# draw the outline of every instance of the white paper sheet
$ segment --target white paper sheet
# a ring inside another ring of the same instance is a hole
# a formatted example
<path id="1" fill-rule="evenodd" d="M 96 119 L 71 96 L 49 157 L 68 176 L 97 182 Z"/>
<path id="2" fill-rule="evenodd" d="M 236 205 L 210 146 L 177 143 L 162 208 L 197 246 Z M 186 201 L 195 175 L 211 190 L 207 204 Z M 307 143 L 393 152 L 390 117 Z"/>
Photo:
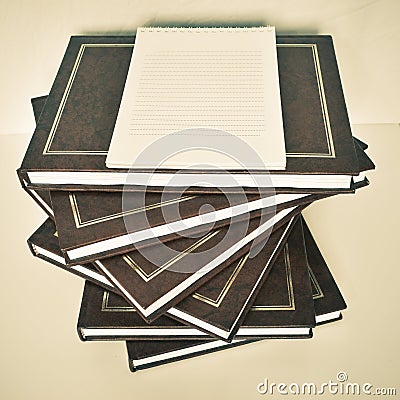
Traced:
<path id="1" fill-rule="evenodd" d="M 200 163 L 206 169 L 220 168 L 235 169 L 254 168 L 285 169 L 286 162 L 276 50 L 275 31 L 272 27 L 251 28 L 139 28 L 129 71 L 117 120 L 106 163 L 107 167 L 113 168 L 124 167 L 153 168 L 157 167 L 170 168 L 197 169 Z M 245 145 L 258 152 L 261 162 L 254 157 L 239 157 Z M 151 157 L 136 158 L 152 144 Z M 153 145 L 160 138 L 164 138 L 161 146 Z M 166 160 L 166 154 L 174 155 Z"/>

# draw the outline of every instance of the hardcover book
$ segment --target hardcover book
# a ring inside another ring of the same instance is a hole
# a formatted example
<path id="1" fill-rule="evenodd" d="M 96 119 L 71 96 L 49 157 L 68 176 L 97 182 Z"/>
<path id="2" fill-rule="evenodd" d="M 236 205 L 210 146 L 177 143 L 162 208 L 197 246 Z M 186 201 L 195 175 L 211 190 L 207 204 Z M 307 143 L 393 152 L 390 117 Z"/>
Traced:
<path id="1" fill-rule="evenodd" d="M 364 150 L 368 149 L 368 144 L 357 138 L 354 138 L 356 143 L 359 145 L 362 150 Z"/>
<path id="2" fill-rule="evenodd" d="M 250 340 L 236 340 L 229 342 L 218 340 L 213 341 L 207 340 L 136 340 L 136 341 L 126 341 L 129 368 L 133 372 L 138 370 L 152 367 L 209 353 L 253 342 Z"/>
<path id="3" fill-rule="evenodd" d="M 308 226 L 303 219 L 303 229 L 309 267 L 309 272 L 312 289 L 317 324 L 321 324 L 342 318 L 341 311 L 347 307 L 344 299 L 326 263 L 312 235 Z"/>
<path id="4" fill-rule="evenodd" d="M 309 330 L 314 324 L 314 311 L 310 281 L 304 244 L 304 240 L 297 241 L 299 232 L 291 231 L 295 236 L 290 237 L 284 246 L 283 250 L 278 256 L 267 278 L 263 284 L 250 309 L 247 313 L 235 337 L 236 338 L 282 337 L 302 337 L 309 334 Z M 144 323 L 138 315 L 134 307 L 130 306 L 122 297 L 102 289 L 88 282 L 85 286 L 78 324 L 78 332 L 83 340 L 116 339 L 143 339 L 147 338 L 162 339 L 184 338 L 189 339 L 212 339 L 212 337 L 188 323 L 179 322 L 164 315 L 151 324 Z M 224 290 L 216 291 L 211 295 L 208 291 L 203 292 L 201 287 L 191 295 L 197 303 L 215 301 Z M 232 292 L 239 294 L 241 289 L 235 288 Z M 218 307 L 214 307 L 215 313 L 222 312 Z M 326 297 L 330 296 L 329 291 L 326 287 Z M 301 225 L 298 221 L 297 228 L 301 230 Z M 207 293 L 211 297 L 206 297 L 203 293 Z M 197 311 L 194 307 L 192 313 Z"/>
<path id="5" fill-rule="evenodd" d="M 282 257 L 282 248 L 286 253 L 289 246 L 291 248 L 290 259 L 284 260 L 291 263 L 291 268 L 305 268 L 295 265 L 304 261 L 304 249 L 295 244 L 303 242 L 301 223 L 296 223 L 297 217 L 292 219 L 289 223 L 270 235 L 267 242 L 262 244 L 259 249 L 255 248 L 255 252 L 250 251 L 233 264 L 227 267 L 215 277 L 203 285 L 193 294 L 185 298 L 179 303 L 167 311 L 168 315 L 217 337 L 227 340 L 232 340 L 261 288 L 271 271 L 273 264 L 277 270 Z"/>
<path id="6" fill-rule="evenodd" d="M 202 286 L 195 296 L 186 298 L 179 304 L 167 312 L 171 315 L 179 315 L 182 321 L 188 320 L 191 324 L 215 336 L 230 340 L 234 335 L 257 294 L 287 238 L 295 223 L 297 216 L 272 234 L 261 250 L 255 249 L 254 257 L 248 253 Z M 57 241 L 54 223 L 48 219 L 28 240 L 30 248 L 35 255 L 68 270 L 63 261 Z M 86 277 L 93 282 L 111 290 L 116 291 L 115 287 L 89 263 L 70 267 L 75 274 Z"/>
<path id="7" fill-rule="evenodd" d="M 40 190 L 30 189 L 26 187 L 24 187 L 25 192 L 36 202 L 39 206 L 50 218 L 54 220 L 54 215 L 51 202 L 50 196 L 50 192 L 47 190 Z"/>
<path id="8" fill-rule="evenodd" d="M 192 289 L 198 287 L 220 271 L 232 264 L 251 248 L 252 242 L 268 236 L 272 229 L 277 230 L 299 212 L 301 208 L 295 208 L 282 211 L 259 226 L 260 218 L 250 220 L 249 227 L 245 221 L 218 229 L 213 230 L 199 237 L 178 239 L 169 243 L 168 247 L 158 246 L 152 246 L 148 248 L 103 260 L 96 260 L 95 264 L 86 263 L 81 265 L 75 265 L 72 271 L 80 274 L 84 273 L 102 284 L 115 286 L 121 292 L 132 302 L 142 305 L 141 315 L 147 319 L 154 319 L 180 300 Z M 55 234 L 56 230 L 52 221 L 48 220 L 28 241 L 33 253 L 40 257 L 65 267 Z M 93 264 L 101 272 L 100 276 L 93 273 Z"/>
<path id="9" fill-rule="evenodd" d="M 90 288 L 85 290 L 85 301 L 81 303 L 89 303 L 88 310 L 85 315 L 81 310 L 80 329 L 84 338 L 90 340 L 114 337 L 115 339 L 161 337 L 172 339 L 175 335 L 180 338 L 197 339 L 206 336 L 204 332 L 191 328 L 187 325 L 173 320 L 165 316 L 160 317 L 155 323 L 148 325 L 138 316 L 133 307 L 128 304 L 121 296 L 109 292 L 113 291 L 118 292 L 106 278 L 96 270 L 92 264 L 88 264 L 66 268 L 57 241 L 54 223 L 49 219 L 27 240 L 34 255 L 97 284 Z M 342 296 L 323 258 L 316 245 L 304 220 L 303 225 L 315 311 L 317 324 L 341 318 L 340 311 L 346 307 Z M 198 292 L 207 287 L 207 282 Z M 112 321 L 116 321 L 117 326 L 112 326 Z M 106 291 L 101 290 L 98 285 L 102 286 Z M 264 284 L 267 288 L 268 278 Z M 226 293 L 225 286 L 221 292 Z M 285 288 L 283 292 L 290 293 Z M 235 281 L 238 277 L 233 276 Z M 217 299 L 222 297 L 217 295 Z"/>
<path id="10" fill-rule="evenodd" d="M 107 223 L 106 228 L 108 238 L 114 234 L 114 236 L 118 235 L 115 230 L 115 225 L 111 226 L 107 221 L 112 220 L 116 220 L 123 217 L 122 204 L 122 194 L 116 193 L 112 194 L 104 192 L 97 192 L 97 196 L 94 196 L 89 193 L 83 192 L 70 192 L 68 196 L 76 197 L 79 196 L 84 202 L 90 200 L 91 207 L 95 209 L 102 209 L 104 206 L 104 201 L 106 201 L 114 196 L 116 197 L 113 201 L 121 205 L 120 209 L 117 205 L 117 210 L 108 211 L 107 215 L 103 215 L 102 218 L 97 218 L 88 225 L 80 226 L 80 230 L 93 226 L 98 228 L 96 229 L 97 233 L 99 225 Z M 27 189 L 28 194 L 37 202 L 52 219 L 54 219 L 54 215 L 49 191 L 41 190 Z M 363 142 L 358 139 L 354 138 L 357 157 L 360 171 L 373 169 L 374 165 L 364 151 L 368 146 Z M 30 100 L 34 111 L 35 119 L 38 120 L 44 105 L 47 99 L 47 95 Z M 59 227 L 62 231 L 66 224 L 68 217 L 60 220 Z M 69 202 L 72 214 L 79 216 L 79 208 L 77 213 L 74 213 L 75 202 Z M 285 196 L 279 195 L 275 198 L 275 203 L 283 202 Z M 86 241 L 92 236 L 86 231 L 84 236 Z M 80 238 L 81 236 L 76 232 L 73 238 Z M 253 199 L 257 199 L 260 197 L 254 194 Z M 74 245 L 67 242 L 66 247 Z M 305 195 L 298 194 L 299 199 Z M 53 191 L 53 197 L 58 196 Z M 251 200 L 251 194 L 246 197 Z M 290 195 L 285 200 L 290 200 Z M 262 204 L 262 201 L 258 200 L 258 203 Z M 69 237 L 65 235 L 60 235 L 63 237 Z M 122 226 L 122 233 L 125 232 Z M 230 195 L 230 199 L 235 196 Z M 236 196 L 237 200 L 241 197 Z M 65 193 L 63 197 L 65 200 Z"/>
<path id="11" fill-rule="evenodd" d="M 122 190 L 127 180 L 127 169 L 107 169 L 105 161 L 117 115 L 134 43 L 134 37 L 90 36 L 72 37 L 20 169 L 19 174 L 22 184 L 31 188 L 87 189 Z M 282 108 L 286 149 L 286 171 L 270 171 L 273 186 L 278 190 L 308 192 L 313 190 L 352 191 L 352 177 L 358 176 L 359 170 L 354 148 L 331 37 L 317 35 L 313 36 L 277 36 L 277 47 Z M 132 190 L 143 190 L 143 185 L 158 191 L 172 176 L 160 169 L 149 182 L 146 170 L 137 171 L 129 178 Z M 250 189 L 249 175 L 235 171 L 236 184 L 242 179 L 242 186 Z M 191 181 L 199 182 L 199 175 L 195 172 L 189 175 L 178 174 L 186 183 Z M 203 190 L 209 194 L 214 188 L 195 187 L 194 190 Z M 218 174 L 215 174 L 215 185 L 220 185 Z M 80 100 L 90 92 L 89 101 Z"/>
<path id="12" fill-rule="evenodd" d="M 356 152 L 359 166 L 360 173 L 359 178 L 360 178 L 359 182 L 362 182 L 364 180 L 362 172 L 375 169 L 375 166 L 373 162 L 366 153 L 365 150 L 364 142 L 360 142 L 358 139 L 353 137 Z"/>
<path id="13" fill-rule="evenodd" d="M 221 228 L 214 229 L 199 237 L 186 237 L 156 246 L 158 251 L 154 250 L 155 246 L 146 247 L 139 250 L 121 255 L 94 261 L 96 266 L 120 291 L 125 297 L 147 321 L 152 321 L 225 268 L 247 253 L 251 248 L 269 236 L 272 230 L 278 229 L 303 209 L 305 205 L 283 210 L 272 216 L 253 218 L 248 221 L 240 221 Z"/>
<path id="14" fill-rule="evenodd" d="M 34 115 L 35 120 L 36 124 L 38 120 L 39 120 L 40 116 L 48 97 L 48 95 L 42 95 L 44 96 L 36 97 L 31 99 L 31 103 Z"/>
<path id="15" fill-rule="evenodd" d="M 238 339 L 234 339 L 231 343 L 221 340 L 181 339 L 176 338 L 174 339 L 155 340 L 153 339 L 127 340 L 126 344 L 128 353 L 129 367 L 132 372 L 137 370 L 167 363 L 240 345 L 250 343 L 252 340 Z M 315 316 L 317 325 L 319 325 L 343 318 L 340 311 L 346 308 L 346 304 L 340 291 L 322 256 L 308 227 L 303 218 L 301 216 L 307 254 L 309 275 L 312 289 L 312 296 L 314 304 Z"/>
<path id="16" fill-rule="evenodd" d="M 81 192 L 56 191 L 50 193 L 54 217 L 59 235 L 60 246 L 68 263 L 82 263 L 123 253 L 140 248 L 158 241 L 166 242 L 191 232 L 201 233 L 209 230 L 210 226 L 221 227 L 233 222 L 257 217 L 262 213 L 270 213 L 317 200 L 326 195 L 282 194 L 261 197 L 257 195 L 233 194 L 227 196 L 223 193 L 205 195 L 144 192 Z"/>
<path id="17" fill-rule="evenodd" d="M 75 274 L 83 278 L 91 281 L 107 289 L 119 293 L 112 283 L 102 274 L 97 269 L 92 263 L 83 264 L 81 265 L 67 266 L 59 246 L 58 235 L 54 222 L 49 217 L 29 238 L 27 241 L 33 255 L 62 268 L 67 271 Z"/>
<path id="18" fill-rule="evenodd" d="M 49 190 L 38 190 L 25 187 L 24 189 L 47 214 L 52 219 L 54 219 L 54 214 Z M 72 191 L 68 192 L 68 196 L 84 198 L 90 198 L 92 207 L 98 209 L 97 205 L 102 206 L 102 202 L 103 198 L 115 196 L 118 203 L 122 205 L 122 195 L 118 192 L 96 192 L 96 196 L 91 195 L 90 192 Z M 374 169 L 375 165 L 365 152 L 364 149 L 366 149 L 364 142 L 359 143 L 359 139 L 353 137 L 355 144 L 355 148 L 359 165 L 360 173 L 360 178 L 363 171 Z M 101 224 L 107 221 L 109 216 L 112 219 L 123 218 L 123 214 L 122 207 L 120 207 L 118 212 L 112 212 L 95 221 L 91 221 L 95 224 Z M 277 194 L 274 201 L 278 204 L 282 202 L 287 205 L 294 204 L 295 200 L 291 200 L 290 194 Z M 359 188 L 368 184 L 368 180 L 363 176 L 361 180 L 353 185 L 354 188 Z M 292 198 L 305 199 L 307 195 L 311 202 L 312 198 L 310 195 L 298 194 Z M 259 199 L 255 204 L 259 203 L 261 206 L 266 200 Z M 72 213 L 74 207 L 74 203 L 70 203 Z M 67 219 L 65 220 L 61 220 L 62 225 L 66 224 Z M 66 250 L 68 246 L 74 246 L 71 244 L 65 244 L 66 248 L 63 250 Z M 110 229 L 112 227 L 108 226 L 107 232 L 111 234 Z M 53 192 L 53 197 L 56 197 L 58 192 Z M 247 198 L 252 198 L 251 194 L 247 194 Z M 258 198 L 259 196 L 253 194 L 254 198 Z M 188 192 L 188 196 L 193 195 Z M 265 194 L 261 197 L 265 198 Z M 63 229 L 61 225 L 59 229 Z M 231 199 L 232 194 L 229 195 Z M 78 238 L 79 234 L 75 237 Z M 90 237 L 90 233 L 87 237 Z"/>
<path id="19" fill-rule="evenodd" d="M 99 224 L 103 224 L 110 220 L 115 220 L 119 218 L 123 218 L 125 213 L 122 210 L 123 197 L 121 193 L 97 192 L 96 195 L 79 191 L 81 192 L 70 192 L 68 197 L 79 197 L 81 201 L 85 202 L 90 201 L 91 208 L 100 209 L 104 209 L 104 203 L 109 203 L 112 198 L 116 205 L 112 205 L 118 209 L 109 210 L 107 214 L 91 222 L 90 226 L 95 223 L 98 231 Z M 257 207 L 265 206 L 266 200 L 261 200 L 259 195 L 230 195 L 228 200 L 221 193 L 221 196 L 212 196 L 206 203 L 213 202 L 214 209 L 233 202 L 237 205 L 241 199 L 252 200 L 260 200 L 252 205 L 253 209 L 257 209 Z M 28 194 L 39 204 L 52 219 L 54 219 L 54 215 L 49 191 L 45 190 L 41 190 L 27 189 Z M 47 100 L 48 96 L 43 96 L 31 99 L 35 120 L 37 121 Z M 304 194 L 290 195 L 281 195 L 273 198 L 271 204 L 279 203 L 293 199 L 304 197 Z M 134 208 L 130 203 L 135 203 L 135 193 L 125 196 L 125 210 L 129 204 L 131 209 Z M 107 223 L 105 231 L 109 232 L 108 237 L 118 235 L 114 229 L 116 227 Z M 68 204 L 71 208 L 71 212 L 78 217 L 80 213 L 79 209 L 74 212 L 74 205 L 78 201 L 69 201 Z M 186 209 L 178 211 L 187 213 L 189 217 L 191 211 Z M 57 193 L 53 192 L 54 202 L 57 202 Z M 191 208 L 196 210 L 196 202 L 200 201 L 195 199 L 195 204 Z M 89 233 L 85 231 L 84 237 L 90 237 Z M 86 223 L 81 229 L 87 227 Z M 78 231 L 74 236 L 79 236 Z M 268 197 L 264 193 L 263 198 Z M 192 196 L 196 199 L 200 196 Z M 64 225 L 64 219 L 60 221 Z M 131 225 L 135 225 L 135 220 Z M 127 231 L 122 228 L 122 232 Z M 66 195 L 61 197 L 65 199 Z M 229 204 L 230 207 L 235 204 Z M 235 211 L 240 213 L 240 210 Z"/>

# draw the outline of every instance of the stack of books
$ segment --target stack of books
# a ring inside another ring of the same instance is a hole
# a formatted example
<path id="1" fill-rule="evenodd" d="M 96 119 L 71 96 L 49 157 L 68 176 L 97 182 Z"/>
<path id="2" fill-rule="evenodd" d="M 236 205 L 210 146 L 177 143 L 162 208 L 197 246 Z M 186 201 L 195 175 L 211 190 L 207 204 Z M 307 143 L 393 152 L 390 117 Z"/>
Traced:
<path id="1" fill-rule="evenodd" d="M 278 87 L 269 87 L 269 93 L 278 90 L 282 132 L 284 136 L 284 159 L 278 157 L 282 141 L 269 142 L 275 155 L 267 155 L 270 185 L 259 184 L 263 171 L 253 166 L 246 172 L 223 164 L 231 172 L 237 185 L 229 183 L 217 171 L 199 168 L 177 172 L 178 160 L 164 167 L 142 164 L 130 167 L 125 155 L 119 159 L 120 149 L 140 153 L 159 130 L 179 127 L 178 139 L 184 139 L 195 117 L 199 120 L 196 133 L 203 136 L 205 125 L 218 118 L 218 133 L 235 127 L 230 119 L 226 127 L 226 108 L 237 107 L 233 119 L 250 127 L 258 100 L 246 100 L 243 89 L 223 89 L 231 98 L 220 103 L 220 95 L 208 90 L 208 76 L 214 67 L 206 58 L 219 54 L 221 64 L 235 60 L 235 69 L 241 64 L 263 64 L 255 59 L 260 49 L 240 50 L 240 44 L 247 34 L 272 33 L 270 28 L 238 31 L 228 28 L 201 30 L 147 28 L 139 31 L 133 58 L 134 37 L 114 36 L 72 36 L 49 96 L 32 99 L 37 126 L 18 173 L 23 188 L 50 217 L 28 239 L 32 254 L 86 279 L 77 326 L 81 340 L 126 340 L 131 371 L 258 340 L 276 338 L 310 338 L 316 325 L 341 319 L 346 304 L 301 213 L 303 209 L 316 200 L 343 193 L 352 193 L 369 184 L 363 172 L 375 167 L 366 154 L 367 144 L 352 137 L 331 37 L 327 36 L 277 36 L 272 42 L 277 60 Z M 229 46 L 229 39 L 222 41 L 227 50 L 179 50 L 175 35 L 213 35 L 226 34 L 239 43 L 239 48 Z M 240 67 L 216 77 L 219 85 L 251 83 L 256 75 L 235 77 L 230 84 L 229 76 L 246 73 Z M 132 134 L 124 146 L 115 131 L 124 128 L 124 112 L 130 115 L 127 125 L 141 132 Z M 134 93 L 153 100 L 135 100 L 135 112 L 122 108 L 129 101 L 131 80 L 137 85 Z M 162 49 L 142 57 L 146 36 L 154 37 Z M 258 140 L 264 127 L 264 123 L 240 135 L 244 140 Z M 276 119 L 276 107 L 270 115 L 261 113 L 256 121 Z M 201 69 L 190 72 L 180 70 L 186 63 Z M 211 110 L 205 111 L 202 100 L 207 96 Z M 248 93 L 256 92 L 264 83 L 257 83 Z M 172 35 L 171 40 L 161 41 L 159 35 Z M 196 93 L 177 95 L 182 88 Z M 172 118 L 179 108 L 178 123 Z M 146 64 L 155 71 L 146 73 Z M 279 130 L 279 120 L 271 123 Z M 170 69 L 181 78 L 171 77 Z M 186 79 L 191 73 L 199 79 Z M 157 167 L 150 175 L 148 167 Z"/>

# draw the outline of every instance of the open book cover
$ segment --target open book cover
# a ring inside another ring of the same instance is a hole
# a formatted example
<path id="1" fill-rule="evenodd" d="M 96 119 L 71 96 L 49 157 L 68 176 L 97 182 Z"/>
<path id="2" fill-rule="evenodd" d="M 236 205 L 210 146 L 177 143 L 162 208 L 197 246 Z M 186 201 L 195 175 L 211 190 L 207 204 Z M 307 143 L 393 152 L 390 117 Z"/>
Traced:
<path id="1" fill-rule="evenodd" d="M 117 115 L 133 47 L 134 37 L 80 36 L 71 38 L 64 58 L 19 171 L 22 184 L 31 188 L 90 189 L 100 189 L 104 190 L 121 189 L 126 182 L 127 169 L 107 169 L 105 162 Z M 322 190 L 338 192 L 352 191 L 352 177 L 358 176 L 359 172 L 339 76 L 331 36 L 277 36 L 277 49 L 286 152 L 286 169 L 282 171 L 270 171 L 273 183 L 278 191 L 303 191 Z M 159 171 L 157 185 L 154 181 L 153 189 L 165 184 L 163 176 L 164 171 Z M 89 90 L 91 95 L 88 102 L 80 101 L 84 91 L 86 96 Z M 143 179 L 147 171 L 137 171 L 138 178 Z M 194 188 L 209 193 L 213 188 Z M 132 189 L 141 189 L 139 180 Z"/>

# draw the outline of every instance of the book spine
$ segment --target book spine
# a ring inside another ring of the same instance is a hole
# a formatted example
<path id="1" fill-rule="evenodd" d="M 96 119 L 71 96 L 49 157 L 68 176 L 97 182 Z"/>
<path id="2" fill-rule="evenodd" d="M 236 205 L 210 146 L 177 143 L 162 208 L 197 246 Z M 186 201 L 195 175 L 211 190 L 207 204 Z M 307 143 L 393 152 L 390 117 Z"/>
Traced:
<path id="1" fill-rule="evenodd" d="M 86 318 L 86 314 L 88 313 L 88 305 L 89 301 L 87 300 L 91 297 L 87 294 L 89 293 L 87 284 L 85 284 L 83 293 L 82 298 L 77 324 L 77 331 L 79 339 L 84 342 L 88 340 L 87 339 L 82 330 L 86 327 L 83 322 Z"/>

